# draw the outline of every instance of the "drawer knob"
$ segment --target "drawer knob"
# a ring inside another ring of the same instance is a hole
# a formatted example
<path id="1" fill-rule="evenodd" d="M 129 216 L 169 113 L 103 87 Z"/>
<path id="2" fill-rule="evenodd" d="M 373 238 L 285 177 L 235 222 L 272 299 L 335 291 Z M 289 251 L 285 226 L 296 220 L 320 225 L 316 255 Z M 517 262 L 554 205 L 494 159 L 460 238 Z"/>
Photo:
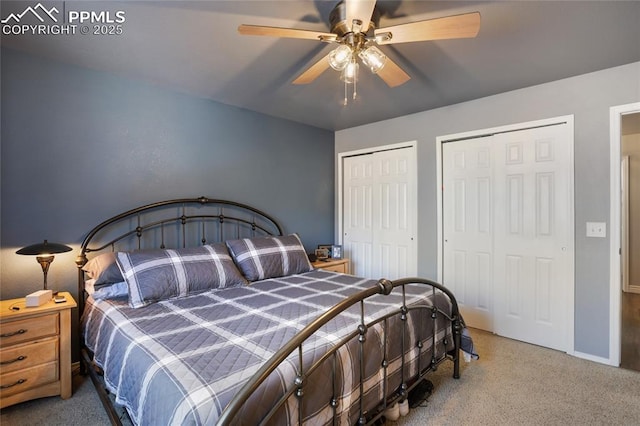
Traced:
<path id="1" fill-rule="evenodd" d="M 0 362 L 0 365 L 6 365 L 11 364 L 15 362 L 21 361 L 27 358 L 27 356 L 22 356 L 22 355 L 12 360 L 9 360 Z"/>
<path id="2" fill-rule="evenodd" d="M 5 385 L 0 386 L 0 389 L 5 389 L 18 385 L 25 383 L 28 380 L 26 379 L 20 379 L 13 384 Z"/>
<path id="3" fill-rule="evenodd" d="M 20 329 L 16 331 L 9 333 L 1 334 L 0 337 L 4 338 L 5 337 L 10 337 L 12 336 L 26 333 L 28 331 L 25 329 Z"/>

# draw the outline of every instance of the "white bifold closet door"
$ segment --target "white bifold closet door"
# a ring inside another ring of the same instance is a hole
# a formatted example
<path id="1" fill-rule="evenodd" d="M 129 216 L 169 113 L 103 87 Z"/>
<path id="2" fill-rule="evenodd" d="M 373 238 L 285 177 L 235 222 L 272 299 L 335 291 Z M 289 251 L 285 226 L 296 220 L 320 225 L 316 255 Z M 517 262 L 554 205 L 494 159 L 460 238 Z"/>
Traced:
<path id="1" fill-rule="evenodd" d="M 442 147 L 443 181 L 443 283 L 457 295 L 467 325 L 494 332 L 500 335 L 560 350 L 567 350 L 567 308 L 568 292 L 573 290 L 572 200 L 571 179 L 571 132 L 566 123 L 550 126 L 502 133 L 485 137 L 444 143 Z"/>
<path id="2" fill-rule="evenodd" d="M 492 146 L 493 136 L 471 140 L 445 143 L 442 147 L 443 187 L 443 227 L 444 245 L 443 284 L 453 291 L 463 313 L 465 321 L 469 326 L 489 331 L 494 331 L 494 308 L 493 197 Z"/>
<path id="3" fill-rule="evenodd" d="M 345 256 L 349 258 L 351 263 L 351 271 L 354 275 L 371 278 L 384 278 L 393 279 L 416 275 L 417 271 L 416 208 L 416 182 L 415 147 L 406 147 L 347 157 L 343 158 L 343 230 L 342 241 Z"/>

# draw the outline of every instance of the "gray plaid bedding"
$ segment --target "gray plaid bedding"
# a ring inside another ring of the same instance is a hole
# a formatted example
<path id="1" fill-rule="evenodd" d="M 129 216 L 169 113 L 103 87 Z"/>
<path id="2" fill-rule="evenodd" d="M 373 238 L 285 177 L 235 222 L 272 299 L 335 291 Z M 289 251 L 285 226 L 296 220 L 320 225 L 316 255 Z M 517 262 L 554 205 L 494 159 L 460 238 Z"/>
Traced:
<path id="1" fill-rule="evenodd" d="M 374 285 L 376 281 L 320 270 L 256 282 L 249 286 L 220 289 L 156 303 L 137 309 L 130 308 L 125 300 L 89 301 L 82 319 L 83 332 L 86 345 L 94 354 L 94 362 L 103 369 L 106 385 L 115 395 L 117 403 L 126 407 L 133 422 L 140 425 L 215 424 L 223 409 L 243 385 L 274 353 L 307 324 L 347 296 Z M 330 401 L 335 389 L 340 396 L 337 407 L 339 424 L 355 424 L 360 408 L 359 363 L 360 343 L 355 338 L 339 350 L 337 356 L 306 379 L 302 401 L 305 424 L 330 424 L 334 414 Z M 365 373 L 363 405 L 367 411 L 401 385 L 402 364 L 400 351 L 400 319 L 394 317 L 369 329 L 365 343 Z M 429 365 L 434 347 L 438 358 L 453 347 L 450 323 L 440 315 L 436 321 L 436 343 L 432 340 L 434 322 L 427 311 L 411 311 L 406 322 L 407 354 L 404 375 L 414 374 Z M 253 395 L 235 420 L 237 424 L 257 424 L 286 390 L 292 387 L 296 376 L 298 355 L 296 350 Z M 354 331 L 360 322 L 360 306 L 356 305 L 324 326 L 302 346 L 305 367 L 346 335 Z M 401 306 L 401 290 L 397 288 L 388 296 L 376 295 L 364 303 L 367 322 L 397 309 Z M 298 400 L 293 396 L 274 416 L 269 424 L 298 424 Z M 430 287 L 409 284 L 406 288 L 407 303 L 433 304 Z M 450 304 L 443 295 L 435 296 L 437 307 L 450 313 Z M 381 366 L 385 360 L 389 363 L 386 372 Z"/>

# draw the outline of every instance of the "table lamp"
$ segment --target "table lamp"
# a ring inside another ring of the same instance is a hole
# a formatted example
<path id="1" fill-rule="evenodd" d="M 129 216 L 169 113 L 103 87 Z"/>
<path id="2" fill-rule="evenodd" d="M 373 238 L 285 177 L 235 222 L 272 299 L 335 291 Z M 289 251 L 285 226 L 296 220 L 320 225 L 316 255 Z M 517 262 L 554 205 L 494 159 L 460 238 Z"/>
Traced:
<path id="1" fill-rule="evenodd" d="M 54 243 L 50 243 L 45 239 L 43 243 L 39 243 L 27 246 L 20 249 L 15 253 L 22 255 L 36 255 L 37 262 L 41 265 L 44 277 L 44 290 L 47 290 L 47 275 L 50 264 L 54 261 L 54 254 L 56 254 L 71 251 L 72 248 L 62 244 Z"/>

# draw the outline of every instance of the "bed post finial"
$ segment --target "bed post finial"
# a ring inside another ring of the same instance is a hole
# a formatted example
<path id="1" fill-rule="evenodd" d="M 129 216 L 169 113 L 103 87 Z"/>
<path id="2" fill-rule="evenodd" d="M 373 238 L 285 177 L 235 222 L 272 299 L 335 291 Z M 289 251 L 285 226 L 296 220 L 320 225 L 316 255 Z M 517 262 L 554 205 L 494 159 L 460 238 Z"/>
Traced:
<path id="1" fill-rule="evenodd" d="M 378 284 L 379 292 L 380 294 L 389 295 L 393 289 L 393 282 L 387 279 L 383 278 L 378 281 L 377 286 Z"/>
<path id="2" fill-rule="evenodd" d="M 76 258 L 75 262 L 78 268 L 82 268 L 87 262 L 87 257 L 83 250 Z"/>

